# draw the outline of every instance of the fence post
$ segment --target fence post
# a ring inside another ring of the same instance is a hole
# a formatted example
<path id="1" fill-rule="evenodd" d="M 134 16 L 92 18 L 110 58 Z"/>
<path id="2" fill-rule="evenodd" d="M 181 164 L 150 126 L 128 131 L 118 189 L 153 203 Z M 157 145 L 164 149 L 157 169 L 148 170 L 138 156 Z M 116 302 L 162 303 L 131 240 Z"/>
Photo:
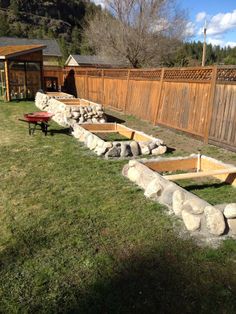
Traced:
<path id="1" fill-rule="evenodd" d="M 125 100 L 124 109 L 124 113 L 126 113 L 126 109 L 128 100 L 129 84 L 130 78 L 130 71 L 131 71 L 129 68 L 127 75 L 126 90 Z"/>
<path id="2" fill-rule="evenodd" d="M 153 125 L 156 125 L 157 124 L 158 116 L 160 105 L 162 92 L 164 77 L 165 72 L 165 68 L 162 68 L 161 73 L 160 84 L 159 91 L 157 99 L 157 103 L 156 108 L 154 115 L 154 118 Z"/>
<path id="3" fill-rule="evenodd" d="M 217 66 L 214 66 L 212 70 L 212 74 L 210 91 L 209 100 L 206 113 L 206 118 L 204 136 L 204 143 L 207 144 L 208 144 L 209 134 L 210 130 L 211 122 L 212 115 L 214 102 L 215 96 L 216 87 L 217 77 Z"/>
<path id="4" fill-rule="evenodd" d="M 85 84 L 86 97 L 84 97 L 88 100 L 89 100 L 89 96 L 88 85 L 88 71 L 86 71 Z"/>
<path id="5" fill-rule="evenodd" d="M 104 108 L 105 106 L 105 101 L 104 86 L 104 69 L 102 69 L 102 88 L 101 92 L 102 96 L 102 104 Z"/>

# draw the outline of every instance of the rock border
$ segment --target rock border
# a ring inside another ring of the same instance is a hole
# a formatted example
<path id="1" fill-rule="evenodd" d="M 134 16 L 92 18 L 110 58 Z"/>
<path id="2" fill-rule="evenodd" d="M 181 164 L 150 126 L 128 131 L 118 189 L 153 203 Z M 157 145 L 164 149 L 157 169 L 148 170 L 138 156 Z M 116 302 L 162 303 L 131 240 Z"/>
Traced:
<path id="1" fill-rule="evenodd" d="M 49 95 L 39 92 L 35 96 L 35 105 L 41 110 L 49 112 L 54 114 L 53 119 L 56 122 L 60 125 L 64 127 L 72 127 L 77 124 L 88 123 L 106 123 L 106 117 L 102 105 L 82 99 L 80 101 L 81 105 L 67 105 L 63 103 L 63 99 L 73 98 L 73 96 L 64 98 L 56 99 L 55 96 L 50 97 Z"/>
<path id="2" fill-rule="evenodd" d="M 131 129 L 121 124 L 122 128 L 123 128 L 136 133 L 137 134 L 144 135 L 148 140 L 144 142 L 132 140 L 122 141 L 105 141 L 103 140 L 95 134 L 85 128 L 81 125 L 77 124 L 73 126 L 73 130 L 72 135 L 87 146 L 91 150 L 95 152 L 99 156 L 105 156 L 106 159 L 117 157 L 121 157 L 121 158 L 134 156 L 135 157 L 141 155 L 150 155 L 148 154 L 156 155 L 160 155 L 166 152 L 167 148 L 160 139 L 149 136 L 142 132 Z"/>
<path id="3" fill-rule="evenodd" d="M 145 196 L 166 206 L 169 210 L 169 212 L 182 220 L 187 230 L 194 235 L 200 235 L 204 238 L 215 237 L 226 235 L 232 237 L 236 237 L 236 203 L 229 204 L 220 209 L 212 205 L 174 183 L 164 178 L 158 173 L 152 170 L 145 165 L 145 162 L 149 162 L 151 160 L 144 160 L 140 161 L 132 160 L 127 164 L 125 165 L 122 171 L 123 175 L 143 189 Z M 187 157 L 178 157 L 178 159 L 184 159 Z M 156 161 L 165 159 L 160 158 Z"/>

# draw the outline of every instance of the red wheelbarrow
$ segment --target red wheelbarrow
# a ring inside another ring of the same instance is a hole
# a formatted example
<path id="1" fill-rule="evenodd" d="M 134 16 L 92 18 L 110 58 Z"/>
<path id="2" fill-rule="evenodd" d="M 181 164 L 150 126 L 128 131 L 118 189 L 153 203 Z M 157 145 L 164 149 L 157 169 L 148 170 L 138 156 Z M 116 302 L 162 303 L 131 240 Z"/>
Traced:
<path id="1" fill-rule="evenodd" d="M 46 137 L 49 125 L 48 123 L 51 119 L 53 116 L 53 114 L 46 112 L 35 112 L 33 113 L 24 114 L 24 118 L 26 119 L 20 119 L 21 121 L 28 122 L 29 130 L 29 135 L 33 135 L 35 131 L 37 126 L 40 126 L 41 130 L 45 135 Z"/>

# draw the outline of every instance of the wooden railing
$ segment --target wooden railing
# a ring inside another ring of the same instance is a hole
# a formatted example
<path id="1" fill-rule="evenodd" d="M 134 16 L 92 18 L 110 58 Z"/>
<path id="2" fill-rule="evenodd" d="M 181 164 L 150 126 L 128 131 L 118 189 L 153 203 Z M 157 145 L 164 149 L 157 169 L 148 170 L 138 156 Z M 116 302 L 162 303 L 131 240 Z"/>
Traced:
<path id="1" fill-rule="evenodd" d="M 75 68 L 68 71 L 64 70 L 64 76 L 71 79 L 71 84 L 75 85 L 78 96 L 84 98 L 101 103 L 106 107 L 110 107 L 138 117 L 151 122 L 156 125 L 161 125 L 183 131 L 196 136 L 206 142 L 210 142 L 236 150 L 236 67 L 216 66 L 209 67 L 177 68 L 139 69 L 81 69 Z"/>

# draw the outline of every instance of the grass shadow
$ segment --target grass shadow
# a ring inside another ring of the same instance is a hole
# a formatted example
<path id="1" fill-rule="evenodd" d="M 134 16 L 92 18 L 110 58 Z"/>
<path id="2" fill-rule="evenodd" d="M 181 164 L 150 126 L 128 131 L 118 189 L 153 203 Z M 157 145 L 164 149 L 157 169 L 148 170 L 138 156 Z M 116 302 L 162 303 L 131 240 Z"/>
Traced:
<path id="1" fill-rule="evenodd" d="M 146 255 L 141 252 L 137 255 L 124 259 L 117 268 L 113 268 L 111 277 L 100 269 L 97 275 L 97 281 L 85 290 L 79 289 L 73 287 L 69 290 L 64 290 L 54 310 L 66 313 L 175 313 L 222 313 L 225 309 L 224 300 L 227 294 L 228 305 L 232 310 L 236 309 L 233 292 L 225 286 L 224 294 L 221 287 L 224 286 L 224 282 L 225 278 L 220 276 L 221 272 L 212 274 L 206 268 L 204 275 L 199 276 L 202 266 L 191 266 L 182 259 L 178 259 L 176 255 L 169 250 L 162 250 L 155 254 L 151 253 Z M 194 285 L 191 283 L 194 279 Z"/>
<path id="2" fill-rule="evenodd" d="M 112 123 L 118 123 L 120 124 L 125 123 L 125 120 L 119 118 L 108 114 L 106 113 L 107 122 Z"/>
<path id="3" fill-rule="evenodd" d="M 47 132 L 52 136 L 53 136 L 57 134 L 61 134 L 69 136 L 71 136 L 71 128 L 66 128 L 62 129 L 51 129 Z"/>
<path id="4" fill-rule="evenodd" d="M 199 184 L 201 185 L 195 184 L 190 185 L 183 187 L 188 191 L 199 190 L 203 190 L 209 188 L 213 188 L 215 189 L 220 188 L 226 186 L 232 186 L 228 183 L 224 182 L 221 182 L 217 183 L 211 183 Z"/>

